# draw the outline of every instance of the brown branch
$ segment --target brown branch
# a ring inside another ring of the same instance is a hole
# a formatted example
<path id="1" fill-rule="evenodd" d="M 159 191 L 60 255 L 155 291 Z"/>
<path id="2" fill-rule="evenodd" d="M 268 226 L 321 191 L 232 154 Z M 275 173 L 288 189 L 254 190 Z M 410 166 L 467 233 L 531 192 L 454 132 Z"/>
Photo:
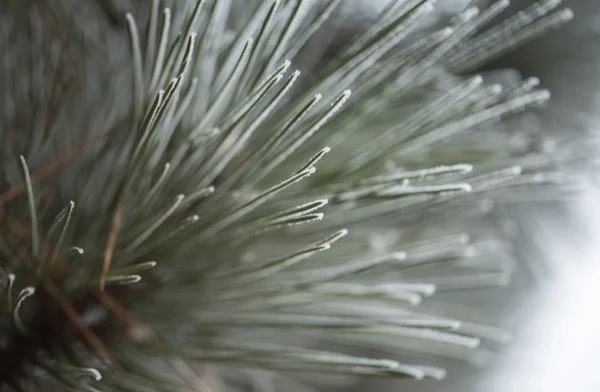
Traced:
<path id="1" fill-rule="evenodd" d="M 52 280 L 48 280 L 44 283 L 44 287 L 47 291 L 59 304 L 69 319 L 81 333 L 84 338 L 99 356 L 106 360 L 113 365 L 113 361 L 110 361 L 110 356 L 103 343 L 82 321 L 77 311 L 67 299 L 63 297 L 59 290 Z"/>
<path id="2" fill-rule="evenodd" d="M 97 288 L 92 289 L 92 294 L 110 311 L 120 320 L 124 322 L 128 331 L 139 331 L 143 333 L 144 337 L 150 337 L 153 344 L 158 344 L 158 342 L 152 335 L 121 303 L 108 293 Z"/>
<path id="3" fill-rule="evenodd" d="M 48 279 L 43 285 L 46 290 L 59 305 L 72 324 L 77 328 L 88 345 L 101 357 L 110 363 L 113 370 L 117 370 L 115 361 L 113 361 L 105 346 L 96 334 L 83 323 L 75 307 L 63 296 L 53 280 Z M 165 353 L 164 347 L 151 331 L 145 327 L 116 299 L 108 293 L 100 288 L 91 288 L 92 294 L 110 311 L 120 320 L 123 321 L 128 331 L 133 334 L 138 334 L 160 352 Z M 194 379 L 186 375 L 174 360 L 181 359 L 167 354 L 166 363 L 184 383 L 194 390 L 202 390 L 197 380 L 202 379 L 186 363 L 188 370 L 194 373 Z M 26 224 L 10 218 L 7 226 L 15 237 L 17 242 L 25 236 L 28 230 Z M 121 195 L 113 217 L 113 224 L 116 216 L 118 226 L 128 192 L 127 188 Z M 52 248 L 44 243 L 43 245 L 47 252 L 52 252 Z M 116 230 L 111 230 L 114 234 L 113 247 L 116 240 Z M 33 268 L 33 264 L 29 263 L 28 260 L 24 260 L 28 267 Z"/>
<path id="4" fill-rule="evenodd" d="M 111 130 L 74 147 L 62 154 L 41 168 L 31 175 L 31 179 L 32 183 L 36 183 L 44 179 L 63 167 L 76 157 L 86 152 L 96 145 L 99 142 L 107 138 L 111 134 Z M 24 181 L 12 187 L 12 188 L 0 195 L 0 207 L 26 191 L 26 186 Z"/>
<path id="5" fill-rule="evenodd" d="M 68 300 L 61 294 L 59 289 L 53 281 L 49 279 L 42 284 L 46 290 L 59 304 L 69 319 L 81 333 L 85 341 L 104 359 L 111 363 L 109 354 L 99 338 L 88 328 L 82 322 L 76 310 Z M 8 218 L 6 224 L 9 229 L 16 238 L 12 242 L 18 244 L 28 231 L 28 225 L 14 219 Z M 28 254 L 24 249 L 20 249 L 24 251 L 19 253 L 22 257 L 25 266 L 31 270 L 35 270 L 34 262 L 26 257 Z"/>
<path id="6" fill-rule="evenodd" d="M 106 248 L 105 249 L 101 275 L 100 280 L 100 290 L 104 290 L 104 289 L 110 268 L 116 244 L 117 237 L 119 231 L 127 197 L 129 193 L 129 188 L 126 184 L 125 187 L 119 196 L 111 221 L 111 225 L 108 236 Z"/>
<path id="7" fill-rule="evenodd" d="M 109 311 L 111 311 L 116 317 L 124 322 L 128 331 L 133 335 L 142 334 L 133 338 L 136 339 L 142 339 L 148 342 L 160 352 L 165 352 L 164 347 L 151 331 L 145 327 L 118 301 L 112 296 L 106 292 L 99 289 L 93 289 L 93 293 Z M 201 390 L 197 380 L 193 380 L 189 377 L 185 375 L 173 360 L 178 358 L 169 355 L 166 360 L 167 364 L 177 375 L 185 383 L 194 390 Z M 188 365 L 188 370 L 198 377 Z"/>

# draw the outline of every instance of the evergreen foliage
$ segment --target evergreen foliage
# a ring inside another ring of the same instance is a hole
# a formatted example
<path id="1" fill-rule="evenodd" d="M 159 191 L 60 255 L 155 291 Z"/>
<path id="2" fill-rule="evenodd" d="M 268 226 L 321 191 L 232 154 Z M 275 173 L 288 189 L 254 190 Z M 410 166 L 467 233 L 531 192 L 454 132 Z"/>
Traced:
<path id="1" fill-rule="evenodd" d="M 545 143 L 499 132 L 491 125 L 502 118 L 545 103 L 550 96 L 533 77 L 508 86 L 495 83 L 486 75 L 470 75 L 480 64 L 571 19 L 572 13 L 556 0 L 543 0 L 491 28 L 487 27 L 509 4 L 501 0 L 482 10 L 470 6 L 442 26 L 422 27 L 436 9 L 432 0 L 395 0 L 331 62 L 306 83 L 293 63 L 328 20 L 341 1 L 280 0 L 250 1 L 234 0 L 152 1 L 146 20 L 121 15 L 116 1 L 87 2 L 10 0 L 0 20 L 2 36 L 2 99 L 0 120 L 0 391 L 145 391 L 246 390 L 268 371 L 270 379 L 281 390 L 301 390 L 317 372 L 366 376 L 443 379 L 445 371 L 431 364 L 436 357 L 467 358 L 481 345 L 507 340 L 503 333 L 488 325 L 484 313 L 436 299 L 435 293 L 506 285 L 514 268 L 508 245 L 490 215 L 490 194 L 517 187 L 551 185 L 561 181 Z M 357 347 L 379 349 L 378 357 L 363 356 Z M 126 47 L 118 25 L 125 20 L 129 41 Z"/>

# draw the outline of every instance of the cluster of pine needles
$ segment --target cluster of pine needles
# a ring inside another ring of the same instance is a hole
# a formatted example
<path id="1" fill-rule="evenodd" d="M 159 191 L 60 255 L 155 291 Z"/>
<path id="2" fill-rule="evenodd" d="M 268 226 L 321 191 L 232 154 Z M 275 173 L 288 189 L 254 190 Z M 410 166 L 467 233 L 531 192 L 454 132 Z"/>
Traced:
<path id="1" fill-rule="evenodd" d="M 506 286 L 516 266 L 508 243 L 492 218 L 495 194 L 511 189 L 560 183 L 547 142 L 523 132 L 500 132 L 492 126 L 498 119 L 545 103 L 550 96 L 535 77 L 500 85 L 489 74 L 473 74 L 480 65 L 570 20 L 573 14 L 556 0 L 544 0 L 498 22 L 509 1 L 499 0 L 486 8 L 468 7 L 453 17 L 430 24 L 436 2 L 429 0 L 394 0 L 332 59 L 306 79 L 293 66 L 324 29 L 342 1 L 280 0 L 153 0 L 147 10 L 121 16 L 116 1 L 9 0 L 0 19 L 3 95 L 0 112 L 0 391 L 244 391 L 266 383 L 284 391 L 309 390 L 315 373 L 442 379 L 446 372 L 433 364 L 440 358 L 470 358 L 475 351 L 506 341 L 504 333 L 487 324 L 484 312 L 444 300 L 443 292 Z M 99 14 L 110 7 L 113 19 Z"/>

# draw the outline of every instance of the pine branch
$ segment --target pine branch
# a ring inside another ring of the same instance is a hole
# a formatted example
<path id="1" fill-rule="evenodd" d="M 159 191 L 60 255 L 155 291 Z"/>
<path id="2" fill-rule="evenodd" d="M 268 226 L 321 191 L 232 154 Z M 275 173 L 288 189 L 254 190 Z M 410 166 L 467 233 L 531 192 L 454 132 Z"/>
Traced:
<path id="1" fill-rule="evenodd" d="M 165 9 L 159 0 L 151 1 L 147 22 L 128 14 L 122 18 L 127 29 L 108 32 L 104 13 L 82 16 L 57 1 L 48 6 L 14 0 L 1 21 L 6 99 L 1 113 L 0 184 L 0 298 L 0 390 L 172 391 L 203 390 L 208 383 L 243 388 L 252 382 L 245 370 L 269 370 L 278 385 L 292 374 L 322 373 L 442 380 L 446 371 L 432 365 L 436 357 L 467 358 L 482 345 L 507 339 L 474 310 L 472 317 L 452 316 L 452 303 L 434 303 L 435 292 L 505 286 L 512 273 L 509 248 L 488 211 L 476 205 L 514 187 L 545 186 L 550 194 L 559 194 L 563 178 L 555 171 L 552 156 L 529 145 L 524 147 L 492 126 L 499 119 L 542 105 L 551 97 L 535 78 L 507 85 L 490 84 L 486 74 L 467 77 L 480 64 L 571 19 L 572 13 L 553 0 L 542 1 L 496 27 L 485 27 L 509 5 L 502 0 L 485 9 L 468 8 L 436 31 L 422 27 L 436 9 L 433 0 L 397 1 L 358 35 L 310 85 L 293 65 L 308 41 L 315 40 L 340 1 L 279 0 L 250 1 L 241 10 L 230 0 L 180 1 Z M 99 2 L 113 20 L 120 13 L 119 1 Z M 384 359 L 364 357 L 351 347 L 379 349 Z M 487 232 L 500 244 L 492 253 L 484 247 Z M 200 371 L 217 365 L 218 376 L 207 376 Z M 52 9 L 57 18 L 46 18 L 46 9 Z M 54 30 L 63 40 L 45 37 Z"/>

